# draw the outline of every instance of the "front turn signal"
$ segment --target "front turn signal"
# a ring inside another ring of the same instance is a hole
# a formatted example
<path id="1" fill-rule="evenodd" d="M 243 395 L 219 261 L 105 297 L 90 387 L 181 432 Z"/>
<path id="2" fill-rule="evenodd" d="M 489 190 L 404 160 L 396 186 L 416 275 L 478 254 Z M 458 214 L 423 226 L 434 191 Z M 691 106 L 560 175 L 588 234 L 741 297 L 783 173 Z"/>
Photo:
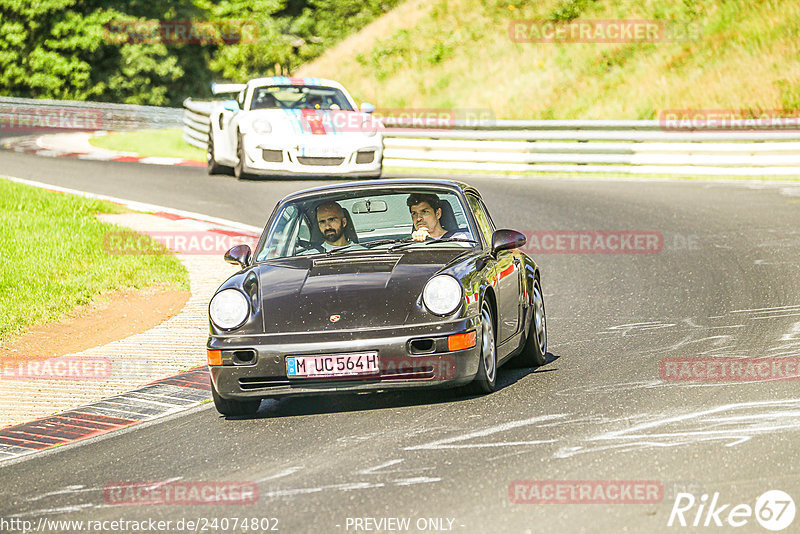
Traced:
<path id="1" fill-rule="evenodd" d="M 221 350 L 213 350 L 207 349 L 208 364 L 212 366 L 222 366 L 222 359 Z"/>
<path id="2" fill-rule="evenodd" d="M 475 330 L 469 332 L 460 334 L 456 334 L 448 336 L 448 351 L 455 351 L 467 349 L 476 346 L 477 342 L 477 334 Z"/>

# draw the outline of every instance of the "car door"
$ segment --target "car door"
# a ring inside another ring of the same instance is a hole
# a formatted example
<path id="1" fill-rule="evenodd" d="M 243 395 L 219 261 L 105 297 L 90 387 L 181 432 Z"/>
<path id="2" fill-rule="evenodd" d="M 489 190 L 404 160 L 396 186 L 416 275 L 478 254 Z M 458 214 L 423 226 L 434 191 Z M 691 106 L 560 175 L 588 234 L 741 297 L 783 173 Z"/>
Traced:
<path id="1" fill-rule="evenodd" d="M 514 251 L 506 250 L 498 253 L 496 261 L 492 262 L 490 279 L 497 297 L 497 336 L 498 344 L 506 341 L 519 331 L 520 323 L 520 296 L 521 290 L 519 261 Z M 467 198 L 481 231 L 490 247 L 495 227 L 481 199 L 469 193 Z"/>

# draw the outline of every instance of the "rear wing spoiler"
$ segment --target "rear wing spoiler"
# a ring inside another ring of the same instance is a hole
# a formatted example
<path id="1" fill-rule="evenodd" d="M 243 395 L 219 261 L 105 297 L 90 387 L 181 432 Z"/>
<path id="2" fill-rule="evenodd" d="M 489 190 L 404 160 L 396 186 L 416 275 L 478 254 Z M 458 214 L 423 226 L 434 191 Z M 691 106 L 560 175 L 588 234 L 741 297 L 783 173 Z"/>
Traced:
<path id="1" fill-rule="evenodd" d="M 246 84 L 224 83 L 213 83 L 211 88 L 214 95 L 229 93 L 236 93 L 240 92 L 246 88 Z"/>

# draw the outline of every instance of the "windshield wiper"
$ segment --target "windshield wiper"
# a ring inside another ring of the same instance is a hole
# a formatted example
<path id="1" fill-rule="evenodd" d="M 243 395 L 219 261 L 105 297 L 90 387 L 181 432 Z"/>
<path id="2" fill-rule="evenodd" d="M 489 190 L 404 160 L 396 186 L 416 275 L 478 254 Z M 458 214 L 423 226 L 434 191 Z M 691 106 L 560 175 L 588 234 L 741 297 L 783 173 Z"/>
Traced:
<path id="1" fill-rule="evenodd" d="M 342 251 L 356 245 L 358 245 L 358 243 L 351 243 L 346 245 L 337 247 L 332 249 L 328 251 L 326 251 L 326 256 L 330 256 L 335 253 Z"/>
<path id="2" fill-rule="evenodd" d="M 350 243 L 350 244 L 334 248 L 326 252 L 326 255 L 329 256 L 337 252 L 342 251 L 351 247 L 359 245 L 365 248 L 370 249 L 374 247 L 386 244 L 392 243 L 396 243 L 400 241 L 405 241 L 406 238 L 401 239 L 393 238 L 387 239 L 382 239 L 374 241 L 362 243 Z"/>
<path id="3" fill-rule="evenodd" d="M 479 242 L 475 240 L 452 237 L 443 238 L 435 239 L 428 241 L 423 242 L 427 245 L 431 243 L 444 242 L 467 242 L 475 244 L 479 244 Z"/>
<path id="4" fill-rule="evenodd" d="M 452 242 L 466 242 L 478 244 L 478 241 L 469 239 L 455 238 L 452 237 L 419 241 L 414 240 L 410 237 L 406 238 L 390 238 L 377 240 L 364 243 L 353 243 L 335 248 L 326 252 L 326 257 L 336 253 L 357 245 L 360 245 L 368 249 L 387 244 L 395 244 L 387 250 L 393 251 L 408 245 L 417 244 L 423 244 L 427 245 L 431 243 Z"/>
<path id="5" fill-rule="evenodd" d="M 388 238 L 369 242 L 364 244 L 365 247 L 370 248 L 386 244 L 398 243 L 402 244 L 410 238 Z M 395 248 L 390 246 L 389 250 L 393 250 Z"/>
<path id="6" fill-rule="evenodd" d="M 479 244 L 477 240 L 450 237 L 446 238 L 441 238 L 437 239 L 433 238 L 421 241 L 413 240 L 402 240 L 405 241 L 394 246 L 389 249 L 393 251 L 402 247 L 414 244 L 421 244 L 428 245 L 432 243 L 453 242 L 467 242 L 472 243 L 476 245 Z"/>

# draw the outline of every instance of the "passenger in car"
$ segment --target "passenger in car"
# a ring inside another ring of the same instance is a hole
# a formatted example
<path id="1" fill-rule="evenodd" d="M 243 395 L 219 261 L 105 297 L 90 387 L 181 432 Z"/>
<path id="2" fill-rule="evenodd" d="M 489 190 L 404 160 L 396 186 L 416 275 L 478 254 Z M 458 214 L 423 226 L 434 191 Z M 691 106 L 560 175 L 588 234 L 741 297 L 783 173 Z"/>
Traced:
<path id="1" fill-rule="evenodd" d="M 407 203 L 411 216 L 414 229 L 411 236 L 414 241 L 423 241 L 430 237 L 434 239 L 449 238 L 471 240 L 471 236 L 457 228 L 446 230 L 441 223 L 443 211 L 443 203 L 436 194 L 414 193 L 408 196 Z"/>

